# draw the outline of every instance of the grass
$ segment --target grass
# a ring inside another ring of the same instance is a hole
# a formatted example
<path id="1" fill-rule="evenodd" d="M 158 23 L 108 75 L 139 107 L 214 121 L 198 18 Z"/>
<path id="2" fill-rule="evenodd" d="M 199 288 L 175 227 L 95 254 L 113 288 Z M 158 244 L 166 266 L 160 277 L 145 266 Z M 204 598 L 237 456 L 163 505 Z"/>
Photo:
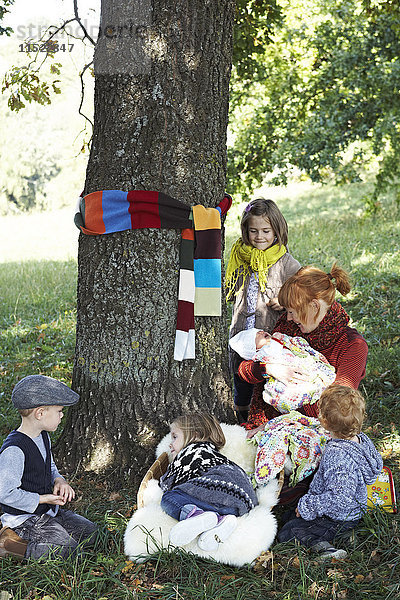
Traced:
<path id="1" fill-rule="evenodd" d="M 54 561 L 27 566 L 8 558 L 0 560 L 0 600 L 125 599 L 217 600 L 275 598 L 280 600 L 337 599 L 362 600 L 368 595 L 372 600 L 394 600 L 400 595 L 400 517 L 377 511 L 368 512 L 352 544 L 350 557 L 342 562 L 319 562 L 304 548 L 288 544 L 276 544 L 250 568 L 234 569 L 181 552 L 170 554 L 162 551 L 143 565 L 132 564 L 123 554 L 123 534 L 127 521 L 135 506 L 136 490 L 124 488 L 115 493 L 103 479 L 74 476 L 72 483 L 78 493 L 74 508 L 100 524 L 101 530 L 96 550 L 77 561 Z M 289 223 L 289 243 L 292 254 L 303 264 L 313 264 L 328 270 L 334 260 L 351 272 L 353 291 L 342 301 L 354 324 L 368 340 L 370 350 L 367 374 L 362 387 L 367 399 L 368 417 L 365 430 L 372 437 L 384 456 L 385 464 L 392 469 L 398 490 L 400 486 L 400 448 L 399 339 L 400 225 L 395 203 L 390 197 L 386 198 L 383 212 L 373 218 L 364 218 L 361 199 L 368 185 L 316 187 L 302 182 L 285 189 L 263 190 L 263 195 L 274 198 Z M 76 238 L 67 224 L 72 217 L 63 212 L 10 218 L 3 219 L 1 232 L 2 248 L 0 270 L 0 438 L 18 423 L 18 417 L 8 401 L 15 380 L 31 373 L 44 373 L 71 383 L 76 313 L 75 295 L 77 266 L 74 256 Z M 226 225 L 227 254 L 238 233 L 242 205 L 231 208 Z M 29 245 L 32 230 L 34 234 L 34 246 Z"/>

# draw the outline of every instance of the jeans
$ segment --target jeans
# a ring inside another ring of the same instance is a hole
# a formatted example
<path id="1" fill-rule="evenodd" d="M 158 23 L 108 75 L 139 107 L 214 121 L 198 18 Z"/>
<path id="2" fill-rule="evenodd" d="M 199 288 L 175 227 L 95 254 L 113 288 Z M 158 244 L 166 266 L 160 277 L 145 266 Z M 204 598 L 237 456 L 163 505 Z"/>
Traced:
<path id="1" fill-rule="evenodd" d="M 97 526 L 86 518 L 66 509 L 59 509 L 57 515 L 53 517 L 47 514 L 37 515 L 30 517 L 14 530 L 19 536 L 28 542 L 25 558 L 29 558 L 38 559 L 43 556 L 49 557 L 54 556 L 58 556 L 64 558 L 79 553 L 80 550 L 86 548 L 94 544 Z"/>
<path id="2" fill-rule="evenodd" d="M 321 541 L 326 541 L 331 542 L 337 537 L 352 529 L 358 524 L 359 520 L 349 521 L 336 521 L 326 516 L 322 516 L 312 520 L 307 521 L 300 517 L 293 518 L 286 522 L 278 533 L 278 538 L 279 542 L 286 542 L 292 540 L 297 540 L 305 546 L 310 547 Z"/>
<path id="3" fill-rule="evenodd" d="M 190 511 L 190 509 L 184 509 L 185 505 L 193 505 L 204 511 L 209 511 L 217 513 L 221 515 L 233 514 L 236 515 L 236 512 L 234 508 L 217 504 L 212 505 L 193 497 L 177 489 L 178 490 L 169 490 L 164 492 L 161 501 L 161 508 L 169 515 L 178 521 L 185 519 Z"/>
<path id="4" fill-rule="evenodd" d="M 234 403 L 235 407 L 247 407 L 251 404 L 251 400 L 253 392 L 254 385 L 247 382 L 240 378 L 240 377 L 236 372 L 233 377 L 234 389 Z"/>

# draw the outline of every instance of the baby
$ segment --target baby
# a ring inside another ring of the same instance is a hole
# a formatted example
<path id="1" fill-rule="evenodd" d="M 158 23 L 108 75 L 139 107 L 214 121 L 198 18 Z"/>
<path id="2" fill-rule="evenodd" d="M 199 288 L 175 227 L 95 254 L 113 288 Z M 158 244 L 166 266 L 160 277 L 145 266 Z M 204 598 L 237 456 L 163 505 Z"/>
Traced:
<path id="1" fill-rule="evenodd" d="M 266 382 L 264 387 L 263 398 L 266 403 L 270 404 L 280 412 L 285 413 L 298 409 L 304 404 L 313 404 L 318 401 L 323 390 L 335 380 L 335 371 L 323 355 L 315 350 L 302 337 L 293 337 L 280 333 L 269 334 L 264 331 L 253 328 L 240 332 L 230 339 L 229 343 L 232 349 L 236 352 L 245 360 L 253 360 L 263 363 L 266 373 Z"/>

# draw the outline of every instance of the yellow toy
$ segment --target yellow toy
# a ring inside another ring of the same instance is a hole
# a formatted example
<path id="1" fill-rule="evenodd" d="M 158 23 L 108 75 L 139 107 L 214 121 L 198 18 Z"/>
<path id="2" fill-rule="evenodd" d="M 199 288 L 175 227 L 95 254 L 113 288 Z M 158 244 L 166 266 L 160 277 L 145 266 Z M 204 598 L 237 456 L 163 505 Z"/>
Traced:
<path id="1" fill-rule="evenodd" d="M 368 500 L 368 508 L 379 507 L 388 512 L 393 513 L 397 513 L 396 496 L 392 474 L 389 468 L 384 466 L 381 472 L 374 483 L 367 486 Z"/>

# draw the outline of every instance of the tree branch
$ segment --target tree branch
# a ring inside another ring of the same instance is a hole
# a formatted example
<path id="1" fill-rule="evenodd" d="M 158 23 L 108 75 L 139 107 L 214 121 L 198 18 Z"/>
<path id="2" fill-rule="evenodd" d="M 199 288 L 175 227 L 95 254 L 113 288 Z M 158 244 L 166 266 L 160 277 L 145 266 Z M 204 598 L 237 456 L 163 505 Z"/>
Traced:
<path id="1" fill-rule="evenodd" d="M 82 23 L 80 18 L 78 14 L 78 0 L 73 0 L 74 4 L 74 11 L 75 19 L 78 23 L 82 29 L 84 36 L 83 41 L 86 37 L 95 47 L 96 43 L 92 38 L 88 33 L 86 29 Z"/>

